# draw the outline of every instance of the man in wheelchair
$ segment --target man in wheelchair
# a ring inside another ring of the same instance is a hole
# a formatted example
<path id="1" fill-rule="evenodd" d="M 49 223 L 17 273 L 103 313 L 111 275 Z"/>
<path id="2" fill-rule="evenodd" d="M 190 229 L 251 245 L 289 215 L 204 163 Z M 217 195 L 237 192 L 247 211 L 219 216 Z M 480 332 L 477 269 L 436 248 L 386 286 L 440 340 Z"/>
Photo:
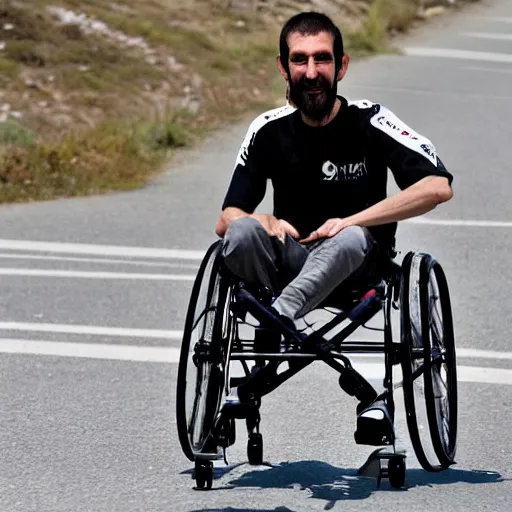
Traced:
<path id="1" fill-rule="evenodd" d="M 282 339 L 282 351 L 289 353 L 299 351 L 301 337 L 294 327 L 295 322 L 322 303 L 343 285 L 376 274 L 393 251 L 397 222 L 429 211 L 452 197 L 452 176 L 445 168 L 431 142 L 408 126 L 383 105 L 366 100 L 350 101 L 337 94 L 338 82 L 345 78 L 350 58 L 344 52 L 341 31 L 323 14 L 307 12 L 294 16 L 283 27 L 280 39 L 280 54 L 277 60 L 278 69 L 287 83 L 290 101 L 287 105 L 262 114 L 251 124 L 238 155 L 233 175 L 216 226 L 216 233 L 223 238 L 223 260 L 228 270 L 253 289 L 267 290 L 267 311 L 295 333 Z M 393 425 L 384 399 L 359 407 L 357 427 L 362 437 L 376 429 L 384 435 Z M 267 179 L 273 183 L 274 214 L 253 213 L 265 195 Z M 389 167 L 401 192 L 387 198 L 387 171 Z M 235 388 L 226 402 L 226 407 L 241 407 L 243 403 Z"/>

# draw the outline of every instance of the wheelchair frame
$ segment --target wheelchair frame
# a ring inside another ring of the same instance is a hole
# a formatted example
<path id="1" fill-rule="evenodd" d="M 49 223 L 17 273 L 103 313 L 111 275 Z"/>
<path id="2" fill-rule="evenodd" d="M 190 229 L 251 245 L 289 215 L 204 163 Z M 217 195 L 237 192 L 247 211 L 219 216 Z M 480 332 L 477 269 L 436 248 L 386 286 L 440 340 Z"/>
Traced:
<path id="1" fill-rule="evenodd" d="M 261 464 L 263 460 L 263 442 L 259 427 L 260 422 L 259 407 L 261 399 L 314 361 L 321 360 L 340 373 L 339 384 L 344 391 L 358 399 L 361 405 L 369 405 L 377 399 L 385 399 L 394 425 L 395 410 L 393 392 L 399 386 L 393 384 L 393 367 L 401 364 L 408 429 L 416 455 L 423 468 L 429 471 L 441 471 L 454 463 L 457 422 L 457 390 L 454 340 L 448 286 L 441 266 L 428 254 L 408 253 L 401 266 L 391 259 L 382 280 L 362 290 L 352 290 L 340 312 L 324 325 L 305 337 L 286 325 L 267 308 L 271 305 L 268 298 L 251 293 L 244 283 L 232 276 L 222 265 L 221 240 L 211 246 L 204 259 L 194 285 L 188 311 L 178 371 L 177 396 L 177 421 L 179 438 L 185 455 L 195 462 L 194 478 L 198 489 L 211 488 L 213 475 L 212 460 L 222 458 L 218 450 L 225 450 L 235 442 L 235 419 L 246 419 L 248 434 L 247 454 L 250 464 Z M 398 488 L 405 484 L 405 453 L 396 451 L 394 429 L 392 435 L 364 443 L 379 446 L 392 446 L 393 450 L 380 449 L 375 451 L 361 469 L 360 474 L 389 479 L 392 486 Z M 379 396 L 371 384 L 354 369 L 346 353 L 383 353 L 385 361 L 384 392 Z M 384 342 L 345 340 L 380 312 L 384 314 Z M 255 330 L 254 339 L 241 339 L 238 326 L 244 323 L 248 313 L 261 324 Z M 186 408 L 187 372 L 193 370 L 195 366 L 195 384 L 192 411 L 189 419 Z M 221 402 L 233 387 L 237 387 L 243 405 L 235 409 L 235 415 Z M 391 308 L 401 311 L 401 341 L 392 340 Z M 279 351 L 281 335 L 300 343 L 301 350 L 292 353 Z M 441 309 L 436 314 L 430 304 L 430 285 L 434 280 Z M 429 439 L 425 439 L 418 427 L 418 413 L 423 406 L 427 413 L 420 420 L 428 424 Z M 245 371 L 245 377 L 230 377 L 231 361 L 240 361 Z M 437 396 L 443 391 L 439 384 L 442 369 L 447 377 L 446 396 Z M 324 337 L 348 319 L 348 324 L 328 340 Z M 442 316 L 442 328 L 432 329 L 431 321 L 436 316 Z M 196 424 L 201 406 L 205 408 L 198 434 Z M 206 298 L 197 311 L 197 302 L 206 287 Z M 191 342 L 195 328 L 200 330 L 193 347 Z M 277 373 L 279 366 L 286 361 L 289 369 Z M 252 370 L 247 366 L 247 361 L 255 361 Z M 388 461 L 387 467 L 381 465 L 381 461 Z M 197 434 L 201 442 L 193 442 Z"/>

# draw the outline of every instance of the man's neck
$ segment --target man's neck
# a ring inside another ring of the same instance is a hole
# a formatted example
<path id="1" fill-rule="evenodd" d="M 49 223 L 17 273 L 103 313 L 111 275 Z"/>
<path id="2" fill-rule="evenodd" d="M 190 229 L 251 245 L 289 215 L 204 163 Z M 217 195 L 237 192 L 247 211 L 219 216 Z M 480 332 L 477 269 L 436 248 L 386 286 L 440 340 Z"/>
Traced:
<path id="1" fill-rule="evenodd" d="M 341 102 L 339 98 L 336 98 L 335 102 L 331 111 L 327 116 L 320 120 L 314 120 L 308 117 L 301 111 L 302 120 L 306 124 L 313 127 L 320 127 L 325 126 L 331 122 L 335 118 L 339 111 L 341 107 Z"/>

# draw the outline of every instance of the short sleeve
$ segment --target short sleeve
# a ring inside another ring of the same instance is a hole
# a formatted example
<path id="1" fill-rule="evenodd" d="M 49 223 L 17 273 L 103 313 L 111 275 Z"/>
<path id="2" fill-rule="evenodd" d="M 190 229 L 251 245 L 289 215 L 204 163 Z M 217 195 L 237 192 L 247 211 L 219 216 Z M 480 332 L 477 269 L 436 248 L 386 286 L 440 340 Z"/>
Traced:
<path id="1" fill-rule="evenodd" d="M 451 185 L 454 177 L 448 172 L 438 155 L 435 147 L 430 140 L 415 131 L 402 121 L 392 112 L 382 105 L 378 105 L 374 110 L 370 122 L 371 137 L 376 139 L 377 147 L 382 151 L 388 167 L 392 172 L 398 186 L 403 190 L 408 187 L 428 176 L 439 176 L 446 177 Z"/>
<path id="2" fill-rule="evenodd" d="M 263 199 L 265 195 L 267 178 L 268 162 L 268 149 L 265 144 L 264 135 L 261 130 L 257 130 L 254 122 L 249 129 L 240 148 L 236 161 L 233 173 L 222 207 L 222 209 L 229 207 L 237 207 L 248 213 L 252 213 Z"/>

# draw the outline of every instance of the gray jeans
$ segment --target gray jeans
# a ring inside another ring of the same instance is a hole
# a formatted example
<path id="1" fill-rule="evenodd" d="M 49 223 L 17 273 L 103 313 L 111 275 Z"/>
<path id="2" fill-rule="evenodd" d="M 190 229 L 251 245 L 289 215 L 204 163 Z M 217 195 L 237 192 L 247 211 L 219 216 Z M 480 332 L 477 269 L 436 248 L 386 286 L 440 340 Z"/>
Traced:
<path id="1" fill-rule="evenodd" d="M 268 234 L 257 220 L 248 217 L 244 217 L 235 221 L 229 226 L 224 239 L 223 254 L 227 268 L 234 274 L 249 284 L 268 287 L 274 295 L 279 295 L 273 305 L 278 312 L 292 319 L 298 319 L 319 305 L 339 285 L 365 267 L 373 257 L 375 242 L 366 228 L 355 226 L 346 228 L 333 237 L 325 239 L 306 245 L 300 244 L 289 235 L 282 243 L 277 237 Z"/>

